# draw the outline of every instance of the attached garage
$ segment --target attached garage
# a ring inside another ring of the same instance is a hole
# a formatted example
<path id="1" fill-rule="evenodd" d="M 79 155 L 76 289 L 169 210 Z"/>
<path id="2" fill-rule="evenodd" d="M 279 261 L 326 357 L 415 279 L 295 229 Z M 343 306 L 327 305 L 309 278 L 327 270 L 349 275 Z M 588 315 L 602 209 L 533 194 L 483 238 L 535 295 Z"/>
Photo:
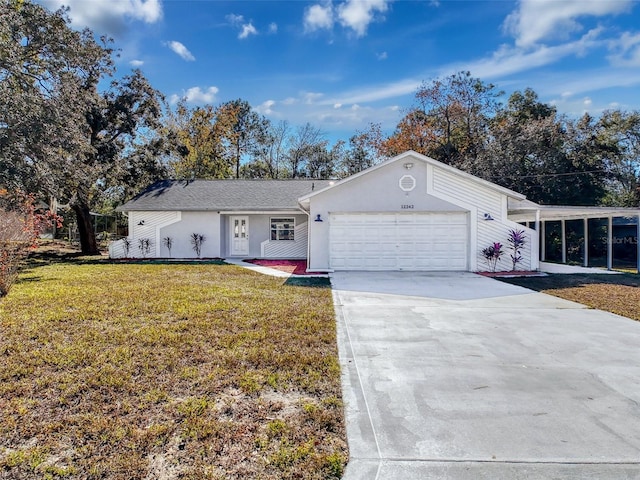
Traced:
<path id="1" fill-rule="evenodd" d="M 538 246 L 536 232 L 509 219 L 509 203 L 525 201 L 525 196 L 414 152 L 406 152 L 344 179 L 332 183 L 298 199 L 299 205 L 309 216 L 308 267 L 310 271 L 358 270 L 477 271 L 494 267 L 486 262 L 483 250 L 497 243 L 507 246 L 511 230 L 525 231 L 526 240 L 518 267 L 527 270 L 538 269 Z M 507 248 L 495 267 L 505 272 L 513 267 Z"/>
<path id="2" fill-rule="evenodd" d="M 468 270 L 469 232 L 468 212 L 381 213 L 334 213 L 330 215 L 329 234 L 330 269 L 337 270 Z"/>

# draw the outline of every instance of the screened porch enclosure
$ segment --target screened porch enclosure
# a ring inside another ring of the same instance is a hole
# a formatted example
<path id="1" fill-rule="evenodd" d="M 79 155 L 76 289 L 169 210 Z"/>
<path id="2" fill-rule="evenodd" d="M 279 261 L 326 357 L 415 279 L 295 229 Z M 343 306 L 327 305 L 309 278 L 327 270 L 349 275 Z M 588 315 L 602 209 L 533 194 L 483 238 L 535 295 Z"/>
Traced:
<path id="1" fill-rule="evenodd" d="M 540 245 L 540 261 L 613 269 L 630 269 L 640 272 L 640 209 L 605 207 L 574 207 L 542 206 L 534 204 L 526 208 L 510 209 L 510 218 L 539 231 Z"/>

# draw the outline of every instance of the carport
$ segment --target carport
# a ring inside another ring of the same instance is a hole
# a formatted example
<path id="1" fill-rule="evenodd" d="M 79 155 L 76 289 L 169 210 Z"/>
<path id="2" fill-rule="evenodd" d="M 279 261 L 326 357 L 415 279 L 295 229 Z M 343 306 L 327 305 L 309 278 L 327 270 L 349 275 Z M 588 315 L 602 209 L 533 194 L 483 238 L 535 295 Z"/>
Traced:
<path id="1" fill-rule="evenodd" d="M 524 225 L 539 231 L 540 261 L 548 261 L 547 246 L 549 242 L 551 222 L 558 222 L 560 231 L 561 253 L 559 260 L 563 263 L 568 263 L 568 222 L 582 222 L 581 231 L 581 263 L 586 267 L 591 266 L 589 242 L 591 225 L 591 220 L 604 220 L 605 224 L 605 233 L 600 235 L 600 241 L 606 245 L 606 266 L 610 271 L 614 266 L 614 248 L 616 244 L 624 243 L 635 248 L 635 267 L 640 273 L 640 217 L 640 209 L 634 208 L 610 207 L 589 207 L 540 205 L 527 200 L 509 200 L 509 218 Z M 629 227 L 635 226 L 634 234 L 618 238 L 614 235 L 616 223 L 624 218 Z"/>

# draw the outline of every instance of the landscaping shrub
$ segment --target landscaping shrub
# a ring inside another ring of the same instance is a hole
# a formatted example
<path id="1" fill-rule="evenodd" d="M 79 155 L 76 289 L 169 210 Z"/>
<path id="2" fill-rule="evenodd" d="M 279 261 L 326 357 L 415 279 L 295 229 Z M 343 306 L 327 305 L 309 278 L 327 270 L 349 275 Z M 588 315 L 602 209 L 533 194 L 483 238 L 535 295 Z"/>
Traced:
<path id="1" fill-rule="evenodd" d="M 55 222 L 60 224 L 60 218 L 56 215 L 49 212 L 43 213 L 37 213 L 33 196 L 24 194 L 20 192 L 10 192 L 6 190 L 0 190 L 0 297 L 6 295 L 16 278 L 20 265 L 28 255 L 30 250 L 34 248 L 40 232 Z"/>

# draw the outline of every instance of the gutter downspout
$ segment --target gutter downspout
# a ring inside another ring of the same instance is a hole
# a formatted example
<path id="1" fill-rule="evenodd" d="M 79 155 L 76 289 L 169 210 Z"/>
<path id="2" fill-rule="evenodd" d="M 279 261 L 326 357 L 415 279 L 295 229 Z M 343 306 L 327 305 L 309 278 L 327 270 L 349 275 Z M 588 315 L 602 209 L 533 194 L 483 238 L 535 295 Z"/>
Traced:
<path id="1" fill-rule="evenodd" d="M 306 211 L 301 205 L 299 201 L 297 201 L 298 205 L 298 209 L 307 215 L 307 225 L 308 223 L 307 232 L 307 250 L 306 267 L 306 271 L 309 271 L 310 253 L 311 234 L 310 229 L 310 212 Z"/>

